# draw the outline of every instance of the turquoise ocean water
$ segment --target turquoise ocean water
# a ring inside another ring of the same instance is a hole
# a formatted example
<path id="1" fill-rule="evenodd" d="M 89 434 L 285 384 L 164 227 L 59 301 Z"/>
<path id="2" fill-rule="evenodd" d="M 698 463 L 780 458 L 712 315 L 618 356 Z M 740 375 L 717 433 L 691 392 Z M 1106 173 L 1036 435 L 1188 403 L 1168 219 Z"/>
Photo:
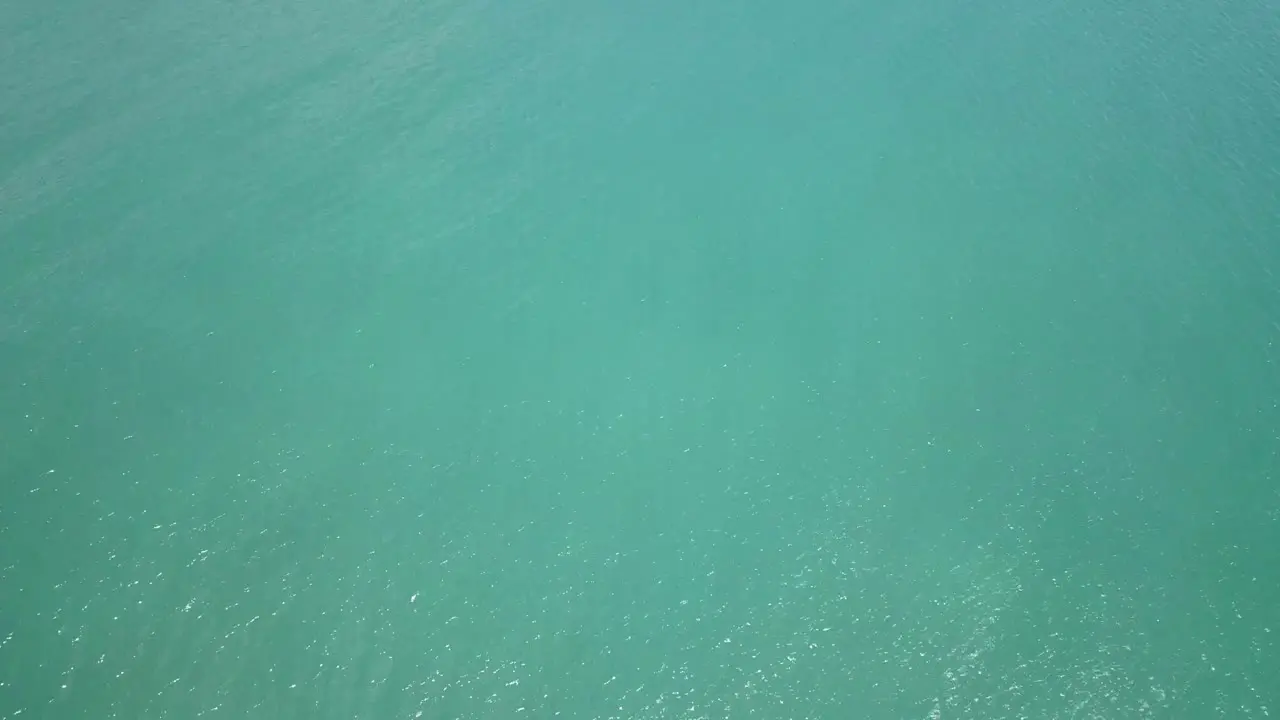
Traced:
<path id="1" fill-rule="evenodd" d="M 282 0 L 90 3 L 70 1 L 0 7 L 0 719 L 501 720 L 1026 720 L 1266 718 L 1280 713 L 1280 10 L 1263 0 L 703 3 Z"/>

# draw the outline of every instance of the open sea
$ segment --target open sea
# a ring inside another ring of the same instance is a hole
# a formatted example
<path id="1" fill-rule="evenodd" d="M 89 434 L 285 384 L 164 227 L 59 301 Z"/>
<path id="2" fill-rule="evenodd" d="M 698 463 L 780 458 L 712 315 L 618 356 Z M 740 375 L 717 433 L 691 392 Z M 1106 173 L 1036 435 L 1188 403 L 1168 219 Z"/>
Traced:
<path id="1" fill-rule="evenodd" d="M 1261 720 L 1280 717 L 1280 5 L 1267 0 L 797 0 L 791 3 L 615 0 L 12 1 L 0 5 L 0 720 Z"/>

